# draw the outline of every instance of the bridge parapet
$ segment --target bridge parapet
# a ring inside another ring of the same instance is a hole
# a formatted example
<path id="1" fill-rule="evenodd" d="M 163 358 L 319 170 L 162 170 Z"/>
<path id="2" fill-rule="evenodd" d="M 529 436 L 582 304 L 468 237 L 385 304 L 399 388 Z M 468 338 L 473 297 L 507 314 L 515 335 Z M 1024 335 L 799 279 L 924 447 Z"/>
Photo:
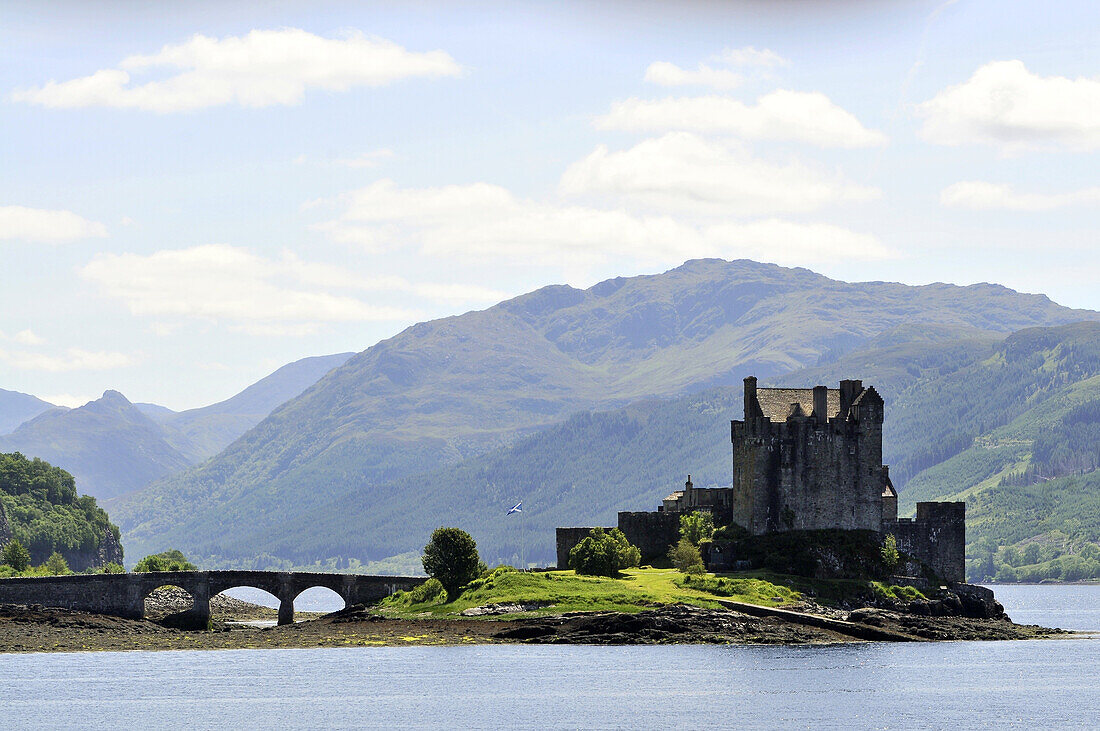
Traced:
<path id="1" fill-rule="evenodd" d="M 164 572 L 0 578 L 0 603 L 33 604 L 139 619 L 144 617 L 144 599 L 161 586 L 178 586 L 189 593 L 195 602 L 186 619 L 187 623 L 199 627 L 207 626 L 210 619 L 210 598 L 226 590 L 237 587 L 250 587 L 266 591 L 279 599 L 279 624 L 293 623 L 293 600 L 305 590 L 319 586 L 331 589 L 341 596 L 346 604 L 373 603 L 397 591 L 410 589 L 424 581 L 423 577 L 384 576 L 309 572 L 287 572 L 227 570 L 215 571 Z"/>

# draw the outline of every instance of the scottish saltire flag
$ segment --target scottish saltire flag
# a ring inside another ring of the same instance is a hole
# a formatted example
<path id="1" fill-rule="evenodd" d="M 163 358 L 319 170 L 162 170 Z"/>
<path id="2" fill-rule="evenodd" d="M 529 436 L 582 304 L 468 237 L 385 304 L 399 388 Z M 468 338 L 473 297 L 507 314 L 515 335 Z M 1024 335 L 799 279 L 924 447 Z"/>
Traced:
<path id="1" fill-rule="evenodd" d="M 510 515 L 514 513 L 522 512 L 522 501 L 518 503 L 507 512 L 507 515 Z"/>

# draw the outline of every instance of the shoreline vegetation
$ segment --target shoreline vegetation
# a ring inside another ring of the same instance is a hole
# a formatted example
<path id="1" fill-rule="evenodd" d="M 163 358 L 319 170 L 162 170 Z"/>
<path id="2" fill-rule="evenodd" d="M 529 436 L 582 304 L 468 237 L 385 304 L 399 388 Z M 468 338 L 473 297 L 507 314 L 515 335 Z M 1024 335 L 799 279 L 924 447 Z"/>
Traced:
<path id="1" fill-rule="evenodd" d="M 305 620 L 281 627 L 247 624 L 273 620 L 276 611 L 220 595 L 212 600 L 214 620 L 210 631 L 184 631 L 162 625 L 155 619 L 188 608 L 190 599 L 182 590 L 163 589 L 150 598 L 149 619 L 136 620 L 35 606 L 0 605 L 0 652 L 61 652 L 84 651 L 237 649 L 521 643 L 546 644 L 831 644 L 878 640 L 915 641 L 1028 639 L 1071 634 L 1064 631 L 1013 623 L 1006 616 L 970 617 L 949 614 L 951 604 L 943 597 L 930 597 L 915 589 L 865 581 L 819 580 L 760 573 L 686 575 L 671 569 L 633 568 L 614 578 L 579 576 L 572 571 L 521 572 L 502 566 L 470 584 L 450 602 L 445 595 L 414 590 L 397 594 L 373 606 L 356 605 L 328 615 L 301 615 Z"/>

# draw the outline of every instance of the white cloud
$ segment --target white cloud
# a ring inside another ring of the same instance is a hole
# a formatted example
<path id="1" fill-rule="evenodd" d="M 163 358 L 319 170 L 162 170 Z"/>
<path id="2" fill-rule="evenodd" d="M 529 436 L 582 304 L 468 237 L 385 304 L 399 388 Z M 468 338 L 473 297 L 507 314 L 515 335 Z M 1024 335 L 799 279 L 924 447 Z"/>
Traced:
<path id="1" fill-rule="evenodd" d="M 66 393 L 53 394 L 41 395 L 40 398 L 49 403 L 67 408 L 77 408 L 91 401 L 96 400 L 96 396 L 88 397 L 84 397 Z"/>
<path id="2" fill-rule="evenodd" d="M 33 370 L 51 372 L 64 372 L 84 370 L 110 370 L 134 365 L 136 361 L 133 357 L 119 352 L 97 351 L 90 351 L 79 348 L 68 348 L 63 355 L 52 355 L 27 351 L 0 349 L 0 360 L 12 367 L 21 370 Z"/>
<path id="3" fill-rule="evenodd" d="M 946 187 L 941 193 L 941 203 L 946 206 L 985 210 L 1003 209 L 1025 211 L 1043 211 L 1072 206 L 1100 206 L 1100 187 L 1092 187 L 1069 192 L 1048 194 L 1038 193 L 1018 193 L 1009 184 L 1000 184 L 981 181 L 962 181 Z"/>
<path id="4" fill-rule="evenodd" d="M 185 249 L 160 251 L 146 256 L 135 254 L 99 254 L 80 271 L 83 277 L 98 284 L 105 294 L 123 300 L 134 315 L 163 317 L 172 316 L 212 319 L 255 334 L 301 335 L 314 331 L 321 322 L 406 321 L 422 318 L 422 312 L 366 301 L 353 292 L 381 293 L 404 292 L 446 301 L 497 301 L 505 294 L 484 288 L 412 283 L 398 277 L 361 277 L 341 267 L 304 261 L 288 253 L 277 259 L 264 258 L 245 249 L 223 245 L 206 245 Z M 170 325 L 158 321 L 153 328 L 158 333 L 170 332 Z M 338 290 L 353 290 L 352 295 Z"/>
<path id="5" fill-rule="evenodd" d="M 355 87 L 377 87 L 407 78 L 457 76 L 462 70 L 445 51 L 411 52 L 388 40 L 351 33 L 342 38 L 324 38 L 299 29 L 253 30 L 245 36 L 218 38 L 197 35 L 180 44 L 166 45 L 157 54 L 128 56 L 117 68 L 101 69 L 90 76 L 59 82 L 51 80 L 42 87 L 13 91 L 11 100 L 56 108 L 104 107 L 131 108 L 166 113 L 230 104 L 251 107 L 299 104 L 309 88 L 343 92 Z M 142 83 L 133 77 L 160 74 Z"/>
<path id="6" fill-rule="evenodd" d="M 754 158 L 743 146 L 726 141 L 707 139 L 685 132 L 674 132 L 659 138 L 648 139 L 627 150 L 611 152 L 604 145 L 568 168 L 562 177 L 560 189 L 566 195 L 595 194 L 624 196 L 645 206 L 683 212 L 722 215 L 764 215 L 809 212 L 840 203 L 872 200 L 881 194 L 877 189 L 857 185 L 836 174 L 829 174 L 799 162 L 778 164 Z"/>
<path id="7" fill-rule="evenodd" d="M 751 46 L 735 49 L 725 49 L 714 58 L 728 65 L 746 67 L 748 66 L 765 67 L 788 66 L 790 61 L 769 49 L 758 50 Z"/>
<path id="8" fill-rule="evenodd" d="M 735 88 L 743 84 L 743 77 L 738 72 L 728 69 L 717 69 L 701 62 L 695 70 L 687 70 L 669 62 L 653 62 L 647 69 L 644 78 L 646 82 L 653 83 L 664 86 L 693 85 L 706 86 L 722 90 Z"/>
<path id="9" fill-rule="evenodd" d="M 106 228 L 102 223 L 88 220 L 70 211 L 63 210 L 38 209 L 19 206 L 0 206 L 0 240 L 18 240 L 49 243 L 55 243 L 90 238 L 100 238 L 108 236 Z"/>
<path id="10" fill-rule="evenodd" d="M 983 144 L 999 146 L 1006 152 L 1056 146 L 1085 151 L 1100 149 L 1100 80 L 1085 78 L 1072 79 L 1056 76 L 1042 77 L 1030 72 L 1020 60 L 989 63 L 981 67 L 964 83 L 946 88 L 930 100 L 918 105 L 917 110 L 925 119 L 921 134 L 929 142 L 946 145 Z"/>
<path id="11" fill-rule="evenodd" d="M 623 210 L 609 210 L 520 199 L 501 187 L 485 183 L 427 188 L 400 188 L 392 181 L 384 180 L 341 197 L 344 209 L 340 218 L 318 226 L 340 241 L 361 243 L 373 250 L 411 246 L 424 254 L 458 259 L 501 260 L 521 265 L 587 266 L 612 260 L 651 264 L 674 264 L 693 257 L 748 257 L 782 263 L 811 263 L 829 261 L 836 257 L 883 258 L 893 254 L 873 236 L 823 224 L 802 224 L 771 219 L 745 223 L 697 224 L 664 216 L 638 216 Z"/>
<path id="12" fill-rule="evenodd" d="M 29 329 L 25 329 L 13 335 L 12 340 L 17 343 L 23 345 L 35 346 L 44 344 L 45 340 Z"/>
<path id="13" fill-rule="evenodd" d="M 883 133 L 865 128 L 855 116 L 835 104 L 820 92 L 802 92 L 780 89 L 760 97 L 754 106 L 723 95 L 646 100 L 633 98 L 614 103 L 609 113 L 595 119 L 597 128 L 639 132 L 650 131 L 680 130 L 733 135 L 747 139 L 800 141 L 823 147 L 855 148 L 883 145 L 887 140 Z"/>

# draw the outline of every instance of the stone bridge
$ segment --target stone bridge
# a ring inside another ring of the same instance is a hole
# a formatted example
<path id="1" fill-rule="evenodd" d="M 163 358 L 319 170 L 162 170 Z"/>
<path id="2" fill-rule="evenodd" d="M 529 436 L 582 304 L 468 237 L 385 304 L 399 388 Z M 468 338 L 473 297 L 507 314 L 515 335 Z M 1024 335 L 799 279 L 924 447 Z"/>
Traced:
<path id="1" fill-rule="evenodd" d="M 423 582 L 424 577 L 382 576 L 326 573 L 227 570 L 215 571 L 164 572 L 27 577 L 0 579 L 0 604 L 35 604 L 137 619 L 144 618 L 144 599 L 160 586 L 176 586 L 186 590 L 194 600 L 194 606 L 180 618 L 183 624 L 205 628 L 210 620 L 210 598 L 228 589 L 239 587 L 250 587 L 266 591 L 279 599 L 278 624 L 291 624 L 294 620 L 294 599 L 305 590 L 315 587 L 329 588 L 344 598 L 345 606 L 375 602 L 400 590 L 407 590 Z"/>

